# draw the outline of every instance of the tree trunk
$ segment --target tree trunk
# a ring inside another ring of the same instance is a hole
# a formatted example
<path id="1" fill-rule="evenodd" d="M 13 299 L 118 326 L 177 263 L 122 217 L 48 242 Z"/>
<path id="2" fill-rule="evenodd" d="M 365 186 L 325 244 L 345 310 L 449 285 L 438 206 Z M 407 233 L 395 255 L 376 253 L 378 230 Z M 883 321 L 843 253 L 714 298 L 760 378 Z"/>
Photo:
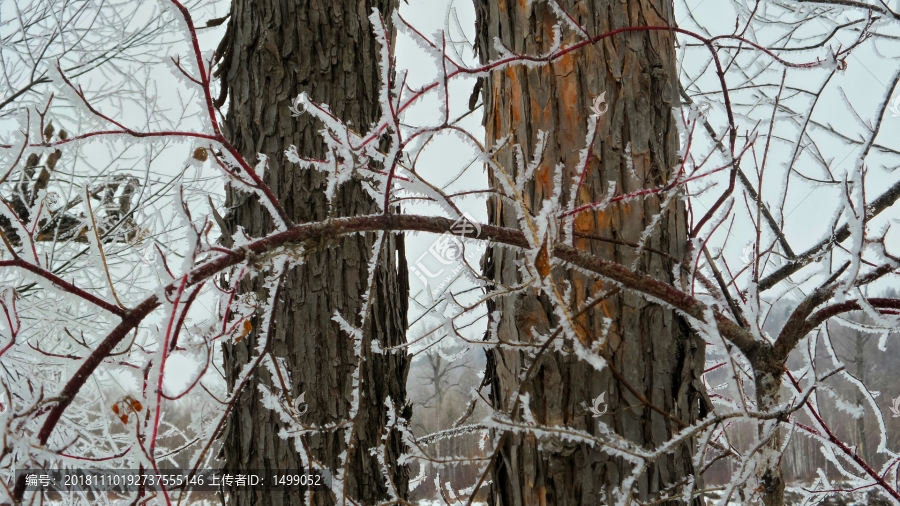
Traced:
<path id="1" fill-rule="evenodd" d="M 678 165 L 678 132 L 672 107 L 678 107 L 674 39 L 670 33 L 659 31 L 621 34 L 568 54 L 551 65 L 531 69 L 521 66 L 492 72 L 483 85 L 487 147 L 508 135 L 523 148 L 525 161 L 532 159 L 539 130 L 548 133 L 545 158 L 525 188 L 530 209 L 536 212 L 553 191 L 553 167 L 564 164 L 562 196 L 567 197 L 585 139 L 592 100 L 605 91 L 609 109 L 598 125 L 588 169 L 576 203 L 602 201 L 614 181 L 619 195 L 668 183 Z M 569 352 L 544 353 L 526 389 L 536 421 L 599 434 L 598 419 L 622 436 L 645 448 L 657 448 L 683 427 L 647 406 L 624 385 L 628 384 L 654 406 L 689 424 L 711 407 L 700 379 L 704 365 L 704 341 L 692 334 L 686 322 L 673 311 L 624 290 L 577 319 L 589 348 L 603 333 L 605 318 L 611 324 L 600 352 L 621 375 L 617 377 L 609 368 L 599 371 Z M 491 504 L 498 506 L 612 504 L 621 492 L 614 492 L 633 466 L 595 446 L 564 441 L 536 441 L 533 436 L 507 434 L 492 472 Z M 672 270 L 685 255 L 687 239 L 685 206 L 681 199 L 672 199 L 663 210 L 662 198 L 650 197 L 577 215 L 575 246 L 677 285 Z M 549 2 L 478 1 L 477 6 L 477 47 L 483 62 L 498 57 L 495 38 L 516 53 L 538 55 L 550 50 L 555 23 L 563 25 L 563 44 L 580 36 L 550 10 Z M 558 4 L 593 36 L 620 27 L 673 23 L 671 0 L 639 2 L 561 0 Z M 551 334 L 557 324 L 549 298 L 530 292 L 496 298 L 489 306 L 489 315 L 499 314 L 499 341 L 530 342 Z M 637 500 L 659 499 L 657 493 L 693 474 L 693 444 L 685 444 L 649 466 L 636 483 Z M 530 359 L 517 350 L 499 348 L 488 355 L 494 407 L 509 413 Z M 578 272 L 553 270 L 561 290 L 571 286 L 572 310 L 613 286 Z M 522 255 L 501 247 L 490 247 L 485 260 L 485 275 L 508 286 L 522 281 L 515 263 Z M 489 221 L 518 229 L 516 214 L 510 202 L 493 196 L 489 204 Z M 510 172 L 515 170 L 513 149 L 505 147 L 493 158 Z M 596 419 L 586 407 L 605 392 L 608 413 Z M 647 227 L 652 227 L 642 254 L 621 242 L 638 243 Z"/>
<path id="2" fill-rule="evenodd" d="M 341 237 L 306 254 L 304 264 L 288 271 L 274 315 L 274 333 L 269 336 L 271 352 L 288 363 L 293 399 L 305 392 L 306 411 L 300 418 L 304 426 L 347 425 L 353 397 L 352 374 L 360 366 L 359 412 L 351 428 L 325 430 L 303 437 L 302 453 L 336 472 L 341 466 L 343 452 L 348 452 L 344 492 L 359 505 L 375 504 L 389 496 L 386 480 L 372 449 L 386 444 L 390 479 L 402 499 L 407 495 L 408 469 L 395 463 L 404 446 L 395 430 L 383 441 L 388 419 L 385 401 L 389 397 L 403 419 L 410 417 L 405 392 L 409 364 L 405 354 L 372 354 L 373 339 L 383 348 L 406 342 L 408 285 L 402 236 L 388 236 L 381 251 L 367 321 L 360 318 L 375 234 Z M 324 159 L 324 146 L 317 131 L 323 127 L 306 114 L 294 119 L 289 110 L 292 99 L 305 90 L 313 101 L 328 104 L 334 115 L 363 129 L 379 118 L 377 44 L 368 16 L 376 6 L 387 20 L 397 0 L 307 2 L 294 0 L 233 0 L 228 30 L 218 53 L 224 63 L 218 72 L 231 92 L 225 128 L 232 142 L 248 160 L 255 161 L 259 152 L 270 156 L 265 179 L 295 223 L 378 212 L 375 204 L 356 179 L 341 186 L 330 208 L 325 197 L 326 180 L 322 172 L 303 170 L 287 161 L 283 153 L 293 143 L 304 156 Z M 280 418 L 260 403 L 259 383 L 272 387 L 273 378 L 262 368 L 237 400 L 225 431 L 223 453 L 228 469 L 300 469 L 303 462 L 294 441 L 279 438 Z M 256 238 L 272 230 L 271 219 L 255 198 L 229 187 L 227 201 L 231 234 L 239 227 Z M 245 340 L 224 346 L 225 368 L 229 387 L 233 387 L 242 368 L 254 354 L 256 329 Z M 232 504 L 302 504 L 305 498 L 295 492 L 257 492 L 232 490 Z M 363 327 L 362 360 L 356 357 L 353 340 L 332 320 L 337 311 L 351 324 Z M 333 504 L 335 497 L 329 492 L 316 492 L 311 503 L 318 505 Z M 261 291 L 259 280 L 241 285 L 241 291 Z"/>
<path id="3" fill-rule="evenodd" d="M 867 365 L 866 360 L 865 342 L 868 338 L 860 331 L 854 331 L 855 337 L 855 355 L 854 360 L 856 368 L 856 376 L 858 380 L 867 385 L 866 370 Z M 857 444 L 857 452 L 863 459 L 867 459 L 869 455 L 867 439 L 866 415 L 864 411 L 863 416 L 859 416 L 856 420 Z M 856 405 L 864 409 L 866 405 L 866 400 L 862 392 L 857 387 L 855 397 Z"/>
<path id="4" fill-rule="evenodd" d="M 781 462 L 781 454 L 782 440 L 777 420 L 760 420 L 757 424 L 757 433 L 760 439 L 769 438 L 762 450 L 757 469 L 759 480 L 759 488 L 762 504 L 766 506 L 784 506 L 784 498 L 785 484 Z M 762 412 L 770 412 L 776 410 L 780 404 L 780 391 L 783 368 L 782 364 L 769 362 L 768 364 L 754 364 L 754 377 L 758 410 Z"/>

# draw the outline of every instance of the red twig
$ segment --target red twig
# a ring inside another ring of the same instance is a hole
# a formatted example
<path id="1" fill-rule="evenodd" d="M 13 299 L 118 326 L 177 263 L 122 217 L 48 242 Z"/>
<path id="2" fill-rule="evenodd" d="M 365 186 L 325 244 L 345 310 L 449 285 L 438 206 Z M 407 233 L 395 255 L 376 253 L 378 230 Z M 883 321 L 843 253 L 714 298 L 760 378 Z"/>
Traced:
<path id="1" fill-rule="evenodd" d="M 17 336 L 21 326 L 21 321 L 18 314 L 16 306 L 16 296 L 15 292 L 12 292 L 9 304 L 2 298 L 6 295 L 0 291 L 0 305 L 5 315 L 10 332 L 10 341 L 0 351 L 0 358 L 16 343 Z"/>
<path id="2" fill-rule="evenodd" d="M 180 323 L 182 320 L 177 318 L 179 309 L 180 299 L 186 287 L 188 275 L 186 272 L 182 277 L 178 288 L 170 317 L 168 322 L 165 336 L 161 351 L 160 368 L 156 388 L 156 408 L 154 414 L 154 420 L 152 434 L 149 445 L 149 457 L 156 466 L 154 454 L 159 424 L 161 417 L 161 409 L 163 390 L 163 382 L 165 370 L 165 366 L 168 358 L 169 344 L 178 327 L 176 320 Z M 186 305 L 183 311 L 185 312 L 190 308 Z"/>
<path id="3" fill-rule="evenodd" d="M 81 461 L 100 462 L 118 459 L 122 457 L 130 452 L 131 448 L 130 447 L 117 454 L 104 457 L 87 457 L 72 455 L 65 453 L 61 452 L 57 452 L 57 454 L 63 457 L 67 458 Z"/>
<path id="4" fill-rule="evenodd" d="M 686 183 L 704 178 L 731 167 L 731 164 L 727 164 L 698 175 L 675 181 L 662 187 L 644 189 L 625 195 L 616 196 L 606 201 L 589 203 L 562 214 L 561 217 L 564 218 L 584 211 L 606 206 L 610 204 L 638 197 L 655 194 L 667 191 L 676 186 L 682 185 Z"/>
<path id="5" fill-rule="evenodd" d="M 0 267 L 14 267 L 21 268 L 48 280 L 56 286 L 69 294 L 75 295 L 97 306 L 118 316 L 123 317 L 127 314 L 127 309 L 121 308 L 114 304 L 107 302 L 92 294 L 61 278 L 48 270 L 18 258 L 11 260 L 4 260 L 0 261 Z"/>
<path id="6" fill-rule="evenodd" d="M 836 446 L 844 453 L 846 457 L 853 461 L 864 470 L 864 472 L 870 476 L 889 494 L 895 499 L 900 500 L 900 494 L 893 488 L 855 452 L 850 449 L 845 443 L 835 436 L 816 410 L 807 402 L 807 411 L 816 421 L 825 433 L 819 435 Z M 802 392 L 802 389 L 797 381 L 793 376 L 790 371 L 786 371 L 786 374 L 798 392 Z"/>

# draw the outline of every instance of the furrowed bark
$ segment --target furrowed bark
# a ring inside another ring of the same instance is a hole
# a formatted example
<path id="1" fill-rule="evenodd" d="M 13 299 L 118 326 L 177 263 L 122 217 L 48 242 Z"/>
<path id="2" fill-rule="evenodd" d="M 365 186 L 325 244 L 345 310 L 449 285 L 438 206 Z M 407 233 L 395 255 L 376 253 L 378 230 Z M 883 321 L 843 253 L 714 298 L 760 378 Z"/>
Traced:
<path id="1" fill-rule="evenodd" d="M 301 169 L 285 160 L 284 151 L 293 143 L 304 156 L 324 158 L 324 146 L 317 131 L 322 127 L 307 115 L 291 118 L 290 101 L 305 90 L 313 101 L 328 104 L 335 116 L 362 128 L 379 118 L 377 42 L 367 17 L 375 7 L 387 17 L 397 3 L 393 0 L 314 2 L 233 0 L 220 74 L 231 93 L 225 128 L 229 139 L 247 160 L 254 161 L 258 152 L 270 156 L 266 179 L 294 223 L 306 223 L 336 217 L 377 213 L 375 204 L 356 179 L 341 186 L 330 208 L 324 196 L 326 181 L 323 174 Z M 387 235 L 375 275 L 369 316 L 363 323 L 360 317 L 375 233 L 345 235 L 306 255 L 305 263 L 288 273 L 275 317 L 274 335 L 269 336 L 272 353 L 288 362 L 293 400 L 305 392 L 306 411 L 301 420 L 305 426 L 347 422 L 350 417 L 353 373 L 361 364 L 359 414 L 352 429 L 325 431 L 305 438 L 304 453 L 336 472 L 341 466 L 341 453 L 348 452 L 345 494 L 361 504 L 375 504 L 389 496 L 379 463 L 368 451 L 381 445 L 387 419 L 386 398 L 407 418 L 406 383 L 408 360 L 401 354 L 376 355 L 371 352 L 372 339 L 385 348 L 405 342 L 407 303 L 406 267 L 402 236 Z M 295 469 L 303 466 L 294 442 L 279 438 L 279 417 L 261 405 L 258 384 L 279 384 L 263 370 L 238 400 L 224 435 L 224 456 L 228 467 L 236 469 Z M 272 230 L 269 216 L 255 198 L 229 188 L 227 204 L 231 209 L 226 218 L 234 234 L 239 226 L 255 238 Z M 225 346 L 226 374 L 231 387 L 256 345 L 255 331 L 245 341 Z M 301 494 L 232 490 L 234 504 L 303 504 Z M 390 474 L 401 498 L 407 494 L 407 469 L 395 463 L 403 447 L 395 432 L 386 441 Z M 353 340 L 332 320 L 337 311 L 351 324 L 364 327 L 363 360 L 356 358 Z M 321 491 L 313 495 L 313 504 L 332 504 L 335 498 Z M 241 285 L 241 291 L 259 291 L 259 282 Z M 351 430 L 349 447 L 344 441 Z"/>
<path id="2" fill-rule="evenodd" d="M 592 100 L 605 91 L 609 109 L 598 125 L 585 178 L 575 204 L 602 201 L 613 181 L 619 194 L 665 185 L 674 177 L 678 137 L 672 108 L 679 105 L 674 58 L 674 37 L 667 31 L 624 33 L 566 55 L 541 68 L 516 67 L 492 72 L 483 85 L 487 146 L 510 134 L 512 142 L 522 145 L 526 161 L 533 156 L 539 129 L 549 134 L 544 160 L 526 187 L 529 208 L 536 212 L 553 190 L 553 169 L 559 162 L 565 166 L 562 195 L 568 198 L 580 151 L 584 148 Z M 705 413 L 709 403 L 700 379 L 704 363 L 704 344 L 675 312 L 625 290 L 578 319 L 588 347 L 602 335 L 605 318 L 612 323 L 600 352 L 617 367 L 626 381 L 652 403 L 689 423 Z M 532 436 L 507 435 L 493 469 L 490 502 L 499 506 L 609 504 L 631 465 L 596 448 L 564 441 L 536 441 Z M 647 448 L 662 445 L 677 429 L 671 420 L 647 407 L 607 370 L 598 371 L 571 353 L 545 353 L 530 384 L 524 386 L 537 422 L 597 433 L 597 421 L 585 407 L 605 391 L 609 412 L 599 419 L 623 436 Z M 645 242 L 646 247 L 665 252 L 669 257 L 645 252 L 639 256 L 628 246 L 576 237 L 575 247 L 594 256 L 629 266 L 636 262 L 637 271 L 674 286 L 672 259 L 685 256 L 687 235 L 685 205 L 677 198 L 663 209 L 660 195 L 578 214 L 574 232 L 637 243 L 655 215 L 662 215 Z M 550 49 L 554 24 L 563 25 L 563 43 L 585 35 L 552 12 L 548 2 L 481 1 L 477 2 L 477 47 L 483 62 L 498 57 L 495 37 L 515 53 L 542 54 Z M 660 26 L 672 22 L 672 4 L 666 0 L 635 2 L 565 0 L 557 3 L 592 36 L 628 26 Z M 545 295 L 525 294 L 493 300 L 488 312 L 499 311 L 499 340 L 532 342 L 558 324 Z M 519 352 L 498 348 L 489 357 L 493 404 L 497 409 L 509 412 L 529 360 Z M 637 500 L 659 499 L 655 493 L 692 474 L 693 445 L 684 445 L 651 465 L 637 483 Z M 515 262 L 521 254 L 496 246 L 488 249 L 484 274 L 506 285 L 521 281 Z M 613 286 L 578 272 L 554 270 L 555 281 L 570 283 L 574 308 Z M 518 228 L 517 216 L 509 202 L 494 198 L 489 203 L 489 222 L 503 227 Z M 515 166 L 512 148 L 504 148 L 494 159 L 512 173 Z M 626 159 L 630 151 L 633 171 Z"/>

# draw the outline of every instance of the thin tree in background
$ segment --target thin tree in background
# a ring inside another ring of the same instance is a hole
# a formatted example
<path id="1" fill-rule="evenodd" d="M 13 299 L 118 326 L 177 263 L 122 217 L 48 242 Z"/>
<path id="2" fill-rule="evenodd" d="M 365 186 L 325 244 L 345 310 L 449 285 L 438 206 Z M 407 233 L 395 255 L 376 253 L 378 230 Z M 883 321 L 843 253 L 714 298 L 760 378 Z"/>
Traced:
<path id="1" fill-rule="evenodd" d="M 291 268 L 283 277 L 270 324 L 267 353 L 275 360 L 242 390 L 225 431 L 224 452 L 226 468 L 278 470 L 312 467 L 346 471 L 342 493 L 361 504 L 374 504 L 389 497 L 388 487 L 394 487 L 402 498 L 406 494 L 407 471 L 395 462 L 404 447 L 396 433 L 387 427 L 388 399 L 406 418 L 406 381 L 409 365 L 405 354 L 374 354 L 375 347 L 388 348 L 405 342 L 408 291 L 405 254 L 401 235 L 371 233 L 335 238 L 305 252 L 303 264 Z M 376 213 L 378 208 L 357 177 L 340 185 L 332 201 L 326 201 L 327 174 L 317 170 L 300 168 L 286 160 L 284 153 L 292 144 L 307 155 L 325 159 L 326 148 L 319 135 L 322 125 L 310 115 L 300 115 L 290 104 L 303 91 L 314 101 L 328 104 L 333 115 L 362 131 L 380 118 L 378 45 L 369 17 L 374 7 L 387 14 L 397 6 L 394 0 L 313 3 L 284 0 L 262 2 L 235 0 L 219 52 L 222 87 L 219 103 L 228 95 L 227 135 L 246 160 L 257 160 L 257 152 L 265 156 L 266 181 L 293 222 L 304 223 Z M 231 185 L 227 195 L 227 247 L 241 236 L 262 237 L 273 231 L 272 216 L 250 194 Z M 263 403 L 259 383 L 285 396 L 297 411 L 297 419 L 306 426 L 323 428 L 301 437 L 301 443 L 278 435 L 284 421 Z M 230 388 L 234 387 L 255 349 L 258 327 L 244 340 L 225 347 L 225 369 Z M 235 504 L 302 504 L 303 496 L 291 491 L 263 493 L 234 489 Z M 391 484 L 386 482 L 374 450 L 385 444 Z M 252 280 L 242 283 L 240 292 L 258 292 L 259 299 L 269 296 Z M 331 504 L 334 498 L 320 492 L 313 494 L 313 504 Z M 358 338 L 340 325 L 337 314 L 362 332 Z M 373 254 L 379 256 L 374 272 L 367 272 Z"/>

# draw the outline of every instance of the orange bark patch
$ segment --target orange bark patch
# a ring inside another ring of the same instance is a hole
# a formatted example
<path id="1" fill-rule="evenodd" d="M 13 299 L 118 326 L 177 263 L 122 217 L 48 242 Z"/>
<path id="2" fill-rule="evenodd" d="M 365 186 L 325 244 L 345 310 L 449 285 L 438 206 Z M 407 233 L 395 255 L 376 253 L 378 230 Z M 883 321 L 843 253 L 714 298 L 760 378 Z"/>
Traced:
<path id="1" fill-rule="evenodd" d="M 505 72 L 509 83 L 510 96 L 509 105 L 510 103 L 511 120 L 513 124 L 519 124 L 522 119 L 521 115 L 522 95 L 522 87 L 519 78 L 519 76 L 514 68 L 507 68 Z"/>
<path id="2" fill-rule="evenodd" d="M 578 307 L 585 299 L 584 295 L 586 291 L 585 286 L 585 280 L 584 276 L 573 272 L 573 277 L 572 281 L 574 290 L 573 291 L 573 306 Z"/>
<path id="3" fill-rule="evenodd" d="M 600 302 L 600 307 L 605 317 L 610 318 L 612 318 L 612 313 L 609 307 L 609 302 L 607 300 Z"/>
<path id="4" fill-rule="evenodd" d="M 545 164 L 542 164 L 536 169 L 534 174 L 535 186 L 535 195 L 538 202 L 543 199 L 552 194 L 551 171 L 549 167 Z"/>
<path id="5" fill-rule="evenodd" d="M 599 228 L 594 220 L 594 216 L 589 211 L 577 214 L 573 223 L 574 233 L 589 234 L 593 235 L 599 233 Z M 575 237 L 575 247 L 582 250 L 589 250 L 593 239 Z"/>
<path id="6" fill-rule="evenodd" d="M 575 231 L 583 233 L 593 233 L 599 231 L 597 224 L 604 223 L 608 220 L 603 210 L 593 213 L 587 211 L 579 213 L 574 220 Z M 596 222 L 594 214 L 596 216 Z"/>
<path id="7" fill-rule="evenodd" d="M 501 132 L 503 127 L 502 122 L 502 116 L 501 111 L 502 101 L 496 99 L 493 103 L 493 107 L 490 113 L 493 120 L 493 132 Z M 491 83 L 493 96 L 501 96 L 501 86 L 503 81 L 500 75 L 497 74 L 492 76 Z"/>
<path id="8" fill-rule="evenodd" d="M 558 98 L 561 115 L 559 129 L 560 134 L 580 132 L 579 123 L 581 119 L 578 113 L 580 109 L 577 82 L 575 78 L 575 53 L 567 53 L 553 67 L 557 78 Z M 562 138 L 560 142 L 564 148 L 574 148 L 579 143 L 583 143 L 583 137 L 578 139 L 568 136 Z"/>

